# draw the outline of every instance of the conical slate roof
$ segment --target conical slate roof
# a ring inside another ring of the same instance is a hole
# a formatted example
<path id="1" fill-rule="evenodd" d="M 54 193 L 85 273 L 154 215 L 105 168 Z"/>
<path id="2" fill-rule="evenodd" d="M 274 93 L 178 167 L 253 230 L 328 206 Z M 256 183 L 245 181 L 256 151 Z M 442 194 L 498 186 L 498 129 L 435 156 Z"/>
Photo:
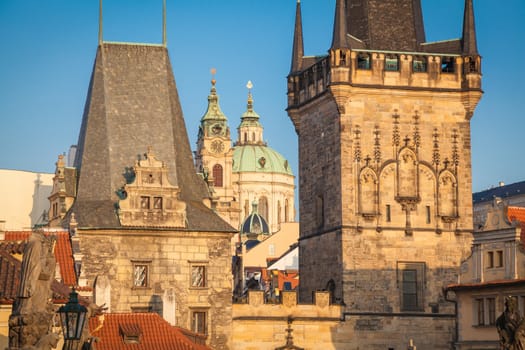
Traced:
<path id="1" fill-rule="evenodd" d="M 125 173 L 151 147 L 159 160 L 163 161 L 168 169 L 168 179 L 171 185 L 181 188 L 180 199 L 186 203 L 186 229 L 195 230 L 232 231 L 231 227 L 203 204 L 203 199 L 210 197 L 205 183 L 194 171 L 192 156 L 172 69 L 166 47 L 157 45 L 111 43 L 102 43 L 98 48 L 88 93 L 78 144 L 75 166 L 78 170 L 78 185 L 76 201 L 70 211 L 74 212 L 79 228 L 120 228 L 116 207 L 118 202 L 116 191 L 126 183 Z"/>
<path id="2" fill-rule="evenodd" d="M 381 50 L 406 51 L 418 51 L 420 44 L 425 42 L 425 35 L 420 0 L 342 0 L 337 2 L 341 7 L 336 9 L 340 11 L 343 6 L 346 10 L 346 21 L 342 20 L 338 21 L 339 25 L 346 25 L 348 27 L 346 32 L 365 43 L 368 49 Z M 334 34 L 341 33 L 341 28 L 334 28 Z M 346 6 L 342 5 L 342 1 L 346 1 Z M 344 42 L 341 37 L 340 42 Z"/>

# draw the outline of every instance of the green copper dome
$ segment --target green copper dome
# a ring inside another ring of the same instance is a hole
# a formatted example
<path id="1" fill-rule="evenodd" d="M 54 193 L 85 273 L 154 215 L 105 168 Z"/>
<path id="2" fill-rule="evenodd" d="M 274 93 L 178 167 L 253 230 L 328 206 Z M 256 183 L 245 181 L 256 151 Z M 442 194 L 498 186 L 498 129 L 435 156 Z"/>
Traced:
<path id="1" fill-rule="evenodd" d="M 279 153 L 270 147 L 263 145 L 246 144 L 244 145 L 239 145 L 234 147 L 233 162 L 233 172 L 256 172 L 279 173 L 293 176 L 291 168 L 287 160 Z"/>

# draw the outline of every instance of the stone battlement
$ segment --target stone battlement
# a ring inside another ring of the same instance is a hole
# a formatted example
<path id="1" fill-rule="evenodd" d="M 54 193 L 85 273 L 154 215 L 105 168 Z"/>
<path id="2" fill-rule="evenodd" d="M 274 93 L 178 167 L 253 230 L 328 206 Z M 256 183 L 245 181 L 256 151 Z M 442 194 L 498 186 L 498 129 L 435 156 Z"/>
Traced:
<path id="1" fill-rule="evenodd" d="M 458 91 L 465 90 L 481 90 L 481 58 L 477 56 L 463 56 L 455 54 L 442 54 L 418 52 L 401 52 L 389 51 L 336 49 L 331 51 L 329 56 L 315 57 L 310 57 L 316 61 L 307 68 L 288 77 L 288 107 L 294 108 L 322 94 L 333 85 L 349 85 L 359 87 L 413 89 L 450 90 Z"/>

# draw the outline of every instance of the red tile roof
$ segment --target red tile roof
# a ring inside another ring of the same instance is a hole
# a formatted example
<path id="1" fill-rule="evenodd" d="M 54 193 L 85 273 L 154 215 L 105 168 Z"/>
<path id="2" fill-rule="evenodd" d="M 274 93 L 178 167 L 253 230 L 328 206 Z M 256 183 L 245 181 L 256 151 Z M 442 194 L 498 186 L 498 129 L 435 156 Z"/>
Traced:
<path id="1" fill-rule="evenodd" d="M 55 248 L 55 257 L 58 263 L 60 270 L 60 272 L 63 283 L 69 286 L 75 286 L 77 282 L 76 279 L 76 275 L 74 267 L 73 255 L 71 246 L 71 242 L 69 237 L 69 233 L 65 231 L 58 231 L 54 232 L 44 232 L 45 235 L 52 235 L 56 236 L 57 240 Z M 5 241 L 26 241 L 31 235 L 32 231 L 5 231 Z"/>
<path id="2" fill-rule="evenodd" d="M 189 339 L 181 329 L 174 327 L 155 313 L 124 313 L 122 314 L 106 314 L 100 317 L 94 317 L 90 319 L 89 325 L 91 334 L 99 339 L 94 345 L 95 350 L 212 350 L 207 346 L 194 343 Z M 138 335 L 139 343 L 124 343 L 124 336 L 135 337 Z"/>
<path id="3" fill-rule="evenodd" d="M 11 251 L 7 249 L 6 245 L 0 242 L 0 304 L 11 304 L 13 299 L 17 296 L 20 277 L 21 264 L 19 260 L 13 257 Z"/>
<path id="4" fill-rule="evenodd" d="M 509 221 L 518 221 L 523 224 L 524 222 L 525 224 L 525 208 L 523 207 L 517 207 L 509 206 L 507 210 L 507 214 Z"/>

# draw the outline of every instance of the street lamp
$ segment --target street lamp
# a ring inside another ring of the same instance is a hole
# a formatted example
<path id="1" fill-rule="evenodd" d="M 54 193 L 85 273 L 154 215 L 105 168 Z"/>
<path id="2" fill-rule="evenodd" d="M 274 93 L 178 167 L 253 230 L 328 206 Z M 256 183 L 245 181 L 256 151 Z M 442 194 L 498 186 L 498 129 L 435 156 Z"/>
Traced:
<path id="1" fill-rule="evenodd" d="M 77 349 L 81 340 L 85 322 L 86 320 L 87 308 L 78 302 L 78 293 L 73 289 L 70 295 L 67 303 L 59 308 L 58 312 L 60 316 L 62 325 L 62 329 L 64 337 L 64 349 L 70 350 Z"/>

